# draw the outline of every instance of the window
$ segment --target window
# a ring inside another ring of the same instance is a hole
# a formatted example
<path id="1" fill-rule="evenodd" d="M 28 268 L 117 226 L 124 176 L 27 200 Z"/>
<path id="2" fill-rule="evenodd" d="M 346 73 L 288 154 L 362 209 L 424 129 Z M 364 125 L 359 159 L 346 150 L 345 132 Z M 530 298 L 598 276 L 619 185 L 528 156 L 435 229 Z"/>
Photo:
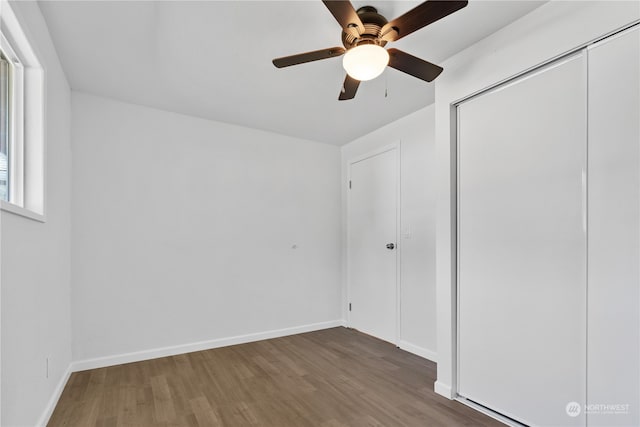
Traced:
<path id="1" fill-rule="evenodd" d="M 24 89 L 24 69 L 15 50 L 4 33 L 4 29 L 0 36 L 0 200 L 22 207 L 24 206 L 23 192 L 24 164 L 22 155 L 25 141 L 23 137 L 24 121 Z"/>
<path id="2" fill-rule="evenodd" d="M 44 81 L 44 71 L 28 39 L 12 9 L 12 5 L 6 0 L 0 0 L 0 83 L 0 205 L 3 211 L 7 211 L 38 220 L 44 221 Z"/>
<path id="3" fill-rule="evenodd" d="M 10 63 L 0 50 L 0 200 L 9 201 L 9 181 L 8 158 L 9 154 L 8 150 L 9 136 L 9 108 L 10 100 L 9 96 L 10 78 Z"/>
<path id="4" fill-rule="evenodd" d="M 6 201 L 10 201 L 10 186 L 9 179 L 11 170 L 9 169 L 10 141 L 11 105 L 11 86 L 12 64 L 7 58 L 1 49 L 0 51 L 0 200 Z"/>

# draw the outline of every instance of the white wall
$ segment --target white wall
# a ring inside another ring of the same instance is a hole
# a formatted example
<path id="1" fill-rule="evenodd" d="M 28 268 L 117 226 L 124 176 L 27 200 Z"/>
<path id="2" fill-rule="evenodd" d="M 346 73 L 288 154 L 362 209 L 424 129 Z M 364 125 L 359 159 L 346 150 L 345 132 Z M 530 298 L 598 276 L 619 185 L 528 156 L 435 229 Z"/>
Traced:
<path id="1" fill-rule="evenodd" d="M 73 187 L 72 266 L 73 359 L 82 360 L 340 320 L 340 151 L 335 147 L 114 101 L 76 92 L 72 94 Z"/>
<path id="2" fill-rule="evenodd" d="M 40 60 L 46 72 L 46 127 L 45 132 L 47 156 L 46 161 L 46 224 L 7 212 L 1 212 L 1 331 L 2 347 L 1 364 L 2 426 L 34 426 L 45 411 L 61 380 L 65 380 L 71 357 L 70 294 L 70 199 L 71 177 L 70 128 L 70 90 L 36 2 L 13 2 L 12 6 Z M 46 378 L 46 361 L 49 357 L 49 377 Z"/>
<path id="3" fill-rule="evenodd" d="M 401 226 L 402 234 L 399 238 L 401 253 L 401 326 L 400 347 L 432 360 L 436 360 L 435 251 L 435 187 L 434 106 L 431 105 L 362 137 L 342 147 L 342 169 L 343 183 L 342 188 L 344 225 L 346 222 L 346 206 L 348 169 L 350 160 L 373 151 L 377 148 L 400 141 L 401 147 Z M 346 278 L 343 291 L 346 297 Z M 346 237 L 342 243 L 346 248 Z M 344 302 L 342 310 L 347 310 Z"/>
<path id="4" fill-rule="evenodd" d="M 640 5 L 636 2 L 549 2 L 517 21 L 446 61 L 444 65 L 445 71 L 438 81 L 436 99 L 437 221 L 436 225 L 438 334 L 438 379 L 435 387 L 437 392 L 448 397 L 455 396 L 455 246 L 455 204 L 455 170 L 452 149 L 455 145 L 451 107 L 452 103 L 571 50 L 640 18 Z"/>

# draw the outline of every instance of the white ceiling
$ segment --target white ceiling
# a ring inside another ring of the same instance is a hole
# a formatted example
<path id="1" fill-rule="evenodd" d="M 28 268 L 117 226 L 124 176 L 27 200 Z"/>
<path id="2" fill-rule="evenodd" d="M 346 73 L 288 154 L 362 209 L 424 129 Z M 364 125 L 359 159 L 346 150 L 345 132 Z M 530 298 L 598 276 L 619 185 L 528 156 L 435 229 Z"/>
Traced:
<path id="1" fill-rule="evenodd" d="M 133 103 L 209 119 L 232 123 L 326 143 L 341 145 L 432 103 L 434 99 L 434 83 L 427 83 L 389 68 L 376 80 L 362 83 L 355 100 L 338 102 L 337 98 L 345 75 L 339 57 L 277 70 L 270 61 L 276 57 L 341 45 L 341 28 L 320 0 L 301 1 L 41 1 L 40 5 L 72 89 Z M 397 42 L 393 46 L 436 64 L 510 23 L 542 4 L 538 1 L 472 1 L 467 7 Z M 353 6 L 373 5 L 390 20 L 416 6 L 420 1 L 356 1 Z"/>

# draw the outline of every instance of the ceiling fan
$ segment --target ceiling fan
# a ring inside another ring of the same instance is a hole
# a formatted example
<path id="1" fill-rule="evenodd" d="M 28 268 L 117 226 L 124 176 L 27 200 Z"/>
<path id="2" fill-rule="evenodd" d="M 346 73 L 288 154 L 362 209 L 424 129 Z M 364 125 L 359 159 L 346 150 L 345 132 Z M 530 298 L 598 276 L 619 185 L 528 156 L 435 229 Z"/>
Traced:
<path id="1" fill-rule="evenodd" d="M 383 47 L 389 42 L 396 41 L 466 6 L 468 1 L 443 0 L 445 1 L 428 0 L 390 22 L 372 6 L 363 6 L 356 11 L 349 0 L 322 0 L 325 5 L 342 27 L 342 40 L 344 47 L 336 47 L 277 58 L 272 63 L 279 68 L 340 56 L 344 54 L 343 65 L 347 74 L 338 100 L 346 100 L 354 98 L 360 82 L 373 79 L 381 74 L 387 65 L 420 79 L 431 82 L 442 72 L 443 68 L 394 48 L 387 49 Z"/>

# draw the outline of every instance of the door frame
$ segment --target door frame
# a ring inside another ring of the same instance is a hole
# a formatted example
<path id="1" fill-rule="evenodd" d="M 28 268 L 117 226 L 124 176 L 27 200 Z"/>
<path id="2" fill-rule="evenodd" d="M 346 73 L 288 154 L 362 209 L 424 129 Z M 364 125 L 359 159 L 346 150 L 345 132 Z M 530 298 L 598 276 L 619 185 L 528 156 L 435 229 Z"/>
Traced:
<path id="1" fill-rule="evenodd" d="M 396 231 L 395 242 L 396 257 L 395 294 L 396 298 L 395 305 L 395 341 L 392 343 L 399 347 L 401 334 L 401 258 L 402 246 L 399 241 L 401 234 L 401 140 L 378 148 L 361 155 L 355 156 L 347 161 L 347 174 L 346 219 L 345 223 L 346 237 L 346 287 L 347 327 L 352 327 L 351 310 L 348 308 L 351 300 L 351 262 L 350 258 L 351 242 L 350 218 L 351 214 L 351 195 L 349 186 L 351 181 L 351 169 L 353 164 L 357 163 L 390 151 L 395 151 L 396 159 Z"/>

